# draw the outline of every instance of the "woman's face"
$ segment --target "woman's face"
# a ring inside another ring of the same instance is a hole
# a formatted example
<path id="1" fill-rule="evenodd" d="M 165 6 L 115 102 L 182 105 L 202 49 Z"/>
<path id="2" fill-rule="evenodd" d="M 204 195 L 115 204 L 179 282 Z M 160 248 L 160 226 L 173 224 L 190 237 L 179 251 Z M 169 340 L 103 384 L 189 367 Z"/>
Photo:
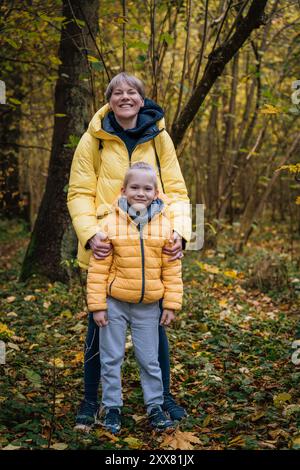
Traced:
<path id="1" fill-rule="evenodd" d="M 127 120 L 131 120 L 136 117 L 140 109 L 144 105 L 144 101 L 140 95 L 137 90 L 130 85 L 125 82 L 121 82 L 118 86 L 114 88 L 109 102 L 111 110 L 114 112 L 116 119 L 119 119 L 121 121 Z"/>

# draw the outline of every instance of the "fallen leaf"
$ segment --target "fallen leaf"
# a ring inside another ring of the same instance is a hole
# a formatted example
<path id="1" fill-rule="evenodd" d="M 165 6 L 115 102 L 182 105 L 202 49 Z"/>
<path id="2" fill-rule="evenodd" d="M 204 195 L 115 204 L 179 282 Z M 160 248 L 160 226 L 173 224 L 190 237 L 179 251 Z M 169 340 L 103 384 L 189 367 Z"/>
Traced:
<path id="1" fill-rule="evenodd" d="M 50 448 L 52 448 L 56 450 L 65 450 L 68 446 L 68 444 L 64 443 L 56 443 L 50 446 Z"/>
<path id="2" fill-rule="evenodd" d="M 105 429 L 97 429 L 95 432 L 96 436 L 99 438 L 103 437 L 107 437 L 111 442 L 118 442 L 119 439 L 113 434 L 109 432 L 104 430 Z"/>
<path id="3" fill-rule="evenodd" d="M 12 311 L 8 313 L 7 312 L 7 317 L 12 318 L 18 317 L 18 314 L 16 312 Z"/>
<path id="4" fill-rule="evenodd" d="M 300 448 L 300 435 L 298 435 L 294 437 L 291 442 L 291 448 L 297 450 L 299 450 Z"/>
<path id="5" fill-rule="evenodd" d="M 198 437 L 195 436 L 194 433 L 190 432 L 183 432 L 178 429 L 172 435 L 168 435 L 162 443 L 161 446 L 162 448 L 167 447 L 171 447 L 172 449 L 189 450 L 193 450 L 194 448 L 192 444 L 201 444 L 201 442 Z"/>
<path id="6" fill-rule="evenodd" d="M 1 449 L 4 450 L 11 451 L 21 449 L 21 446 L 15 446 L 11 444 L 10 444 L 5 447 Z"/>
<path id="7" fill-rule="evenodd" d="M 62 359 L 58 358 L 53 358 L 55 359 L 52 359 L 48 362 L 53 366 L 54 366 L 58 368 L 62 368 L 64 367 L 64 363 Z"/>
<path id="8" fill-rule="evenodd" d="M 11 303 L 15 301 L 16 299 L 16 297 L 14 296 L 10 296 L 6 298 L 6 302 L 9 303 Z"/>
<path id="9" fill-rule="evenodd" d="M 273 396 L 273 400 L 275 407 L 279 408 L 283 406 L 285 402 L 289 401 L 292 398 L 290 394 L 284 392 Z"/>
<path id="10" fill-rule="evenodd" d="M 229 447 L 243 446 L 245 445 L 245 441 L 244 437 L 240 435 L 234 438 L 229 441 Z"/>
<path id="11" fill-rule="evenodd" d="M 13 343 L 9 342 L 7 344 L 8 347 L 17 351 L 21 351 L 20 350 L 19 346 Z"/>
<path id="12" fill-rule="evenodd" d="M 128 437 L 123 440 L 128 443 L 129 448 L 136 449 L 140 449 L 143 445 L 143 444 L 139 439 L 132 437 Z"/>
<path id="13" fill-rule="evenodd" d="M 84 358 L 84 354 L 82 350 L 81 352 L 75 354 L 75 356 L 71 361 L 71 363 L 75 365 L 79 363 L 82 363 Z"/>
<path id="14" fill-rule="evenodd" d="M 36 296 L 32 295 L 28 295 L 24 297 L 24 300 L 27 301 L 34 301 L 36 300 Z"/>
<path id="15" fill-rule="evenodd" d="M 264 416 L 265 416 L 265 412 L 263 411 L 261 411 L 256 413 L 252 415 L 251 416 L 251 421 L 254 422 L 258 421 L 260 419 Z"/>
<path id="16" fill-rule="evenodd" d="M 134 415 L 136 414 L 132 415 L 132 417 L 136 423 L 138 423 L 144 420 L 145 418 L 145 416 L 143 415 Z"/>

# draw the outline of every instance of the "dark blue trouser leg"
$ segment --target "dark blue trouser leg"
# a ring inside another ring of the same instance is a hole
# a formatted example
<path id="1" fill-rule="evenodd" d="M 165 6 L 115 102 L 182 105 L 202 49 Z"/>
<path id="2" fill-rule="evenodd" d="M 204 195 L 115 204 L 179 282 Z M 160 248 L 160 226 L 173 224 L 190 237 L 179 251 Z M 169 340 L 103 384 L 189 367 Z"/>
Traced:
<path id="1" fill-rule="evenodd" d="M 88 330 L 86 339 L 85 343 L 84 366 L 84 384 L 85 400 L 95 402 L 98 400 L 98 391 L 100 380 L 100 371 L 99 348 L 99 328 L 93 319 L 93 315 L 89 314 L 88 326 Z"/>
<path id="2" fill-rule="evenodd" d="M 167 394 L 170 392 L 170 365 L 169 348 L 167 334 L 164 326 L 159 326 L 159 355 L 158 357 L 160 366 L 162 373 L 162 377 L 164 393 Z M 159 303 L 161 311 L 161 316 L 163 311 L 162 306 L 162 298 Z"/>
<path id="3" fill-rule="evenodd" d="M 93 315 L 89 314 L 88 330 L 85 345 L 84 376 L 84 386 L 85 398 L 86 400 L 96 402 L 98 399 L 98 390 L 100 382 L 100 371 L 99 348 L 99 328 L 93 320 Z M 158 358 L 162 373 L 162 377 L 164 393 L 169 393 L 170 389 L 170 365 L 168 341 L 165 329 L 163 326 L 159 326 L 159 349 Z M 162 313 L 162 301 L 160 301 L 160 308 Z"/>

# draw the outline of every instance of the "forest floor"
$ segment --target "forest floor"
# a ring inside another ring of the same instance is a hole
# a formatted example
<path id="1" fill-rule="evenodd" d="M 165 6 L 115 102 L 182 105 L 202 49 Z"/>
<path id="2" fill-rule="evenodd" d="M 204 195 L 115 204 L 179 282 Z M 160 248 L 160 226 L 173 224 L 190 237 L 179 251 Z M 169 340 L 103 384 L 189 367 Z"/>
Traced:
<path id="1" fill-rule="evenodd" d="M 184 304 L 176 322 L 168 331 L 171 350 L 172 392 L 187 409 L 190 416 L 171 434 L 157 434 L 149 428 L 144 411 L 138 373 L 129 336 L 126 346 L 127 352 L 123 367 L 124 403 L 122 433 L 115 437 L 98 426 L 88 434 L 75 433 L 73 429 L 76 411 L 83 394 L 83 349 L 87 320 L 87 313 L 82 290 L 76 277 L 70 287 L 57 283 L 42 283 L 37 277 L 26 284 L 17 282 L 18 270 L 28 242 L 28 234 L 21 223 L 4 221 L 1 225 L 1 253 L 0 282 L 1 288 L 0 339 L 6 343 L 6 365 L 1 365 L 0 414 L 0 449 L 196 449 L 300 449 L 300 364 L 300 340 L 298 346 L 293 342 L 300 337 L 300 296 L 299 261 L 293 260 L 299 247 L 299 239 L 289 245 L 288 229 L 265 226 L 255 233 L 243 254 L 236 255 L 231 247 L 234 234 L 227 229 L 217 248 L 198 252 L 187 252 L 183 262 L 185 287 Z"/>

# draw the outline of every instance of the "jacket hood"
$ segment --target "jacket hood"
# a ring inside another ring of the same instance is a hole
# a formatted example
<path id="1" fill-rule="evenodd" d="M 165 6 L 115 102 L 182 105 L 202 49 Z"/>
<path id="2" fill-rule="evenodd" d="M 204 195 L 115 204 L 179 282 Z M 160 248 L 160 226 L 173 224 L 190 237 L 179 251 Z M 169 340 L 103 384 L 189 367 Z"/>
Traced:
<path id="1" fill-rule="evenodd" d="M 134 136 L 135 134 L 139 135 L 143 133 L 145 135 L 165 129 L 165 122 L 163 109 L 152 100 L 145 97 L 144 106 L 139 110 L 137 128 L 128 131 Z M 89 124 L 88 131 L 91 135 L 97 138 L 103 138 L 103 131 L 114 134 L 115 130 L 110 121 L 108 114 L 111 113 L 108 102 L 96 112 Z"/>
<path id="2" fill-rule="evenodd" d="M 162 199 L 158 198 L 153 201 L 150 206 L 146 208 L 142 211 L 136 211 L 133 207 L 129 205 L 126 197 L 123 196 L 118 199 L 118 206 L 124 213 L 129 215 L 136 225 L 140 225 L 143 226 L 147 224 L 156 214 L 163 212 L 164 208 L 164 203 Z"/>

